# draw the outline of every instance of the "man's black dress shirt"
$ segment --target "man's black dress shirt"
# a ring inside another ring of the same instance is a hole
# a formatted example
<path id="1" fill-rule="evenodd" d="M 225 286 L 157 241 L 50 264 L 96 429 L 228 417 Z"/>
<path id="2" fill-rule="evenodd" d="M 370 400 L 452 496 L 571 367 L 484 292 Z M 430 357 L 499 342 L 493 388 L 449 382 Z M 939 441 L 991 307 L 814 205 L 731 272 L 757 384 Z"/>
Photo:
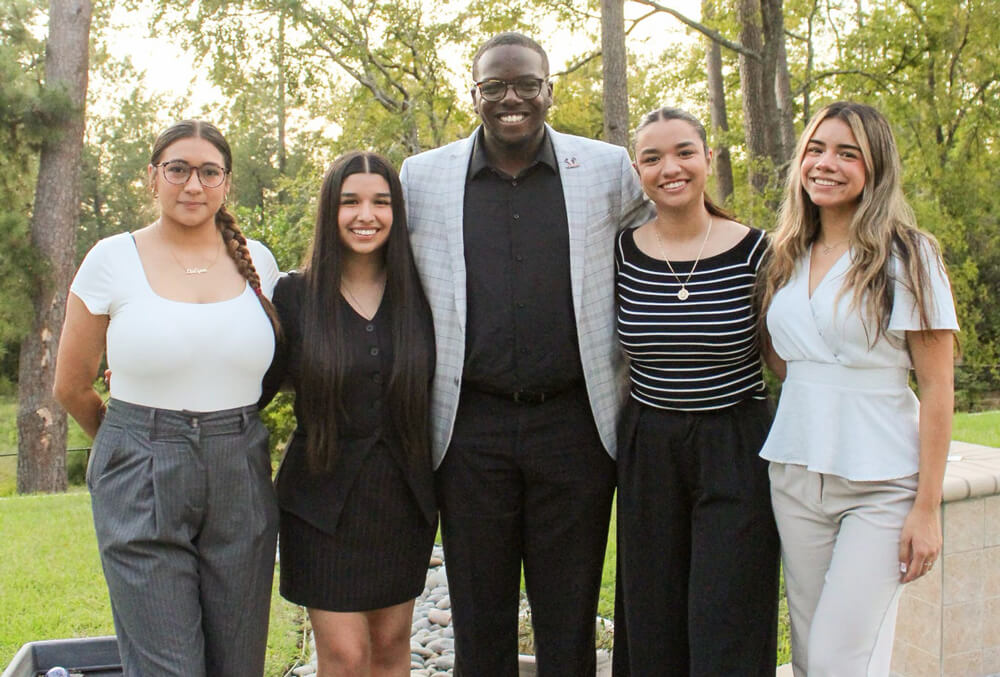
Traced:
<path id="1" fill-rule="evenodd" d="M 464 197 L 464 248 L 467 276 L 467 334 L 463 382 L 469 387 L 487 392 L 508 393 L 523 391 L 559 392 L 583 381 L 571 290 L 568 221 L 558 166 L 550 138 L 546 135 L 533 164 L 514 178 L 489 164 L 480 130 L 471 156 Z"/>

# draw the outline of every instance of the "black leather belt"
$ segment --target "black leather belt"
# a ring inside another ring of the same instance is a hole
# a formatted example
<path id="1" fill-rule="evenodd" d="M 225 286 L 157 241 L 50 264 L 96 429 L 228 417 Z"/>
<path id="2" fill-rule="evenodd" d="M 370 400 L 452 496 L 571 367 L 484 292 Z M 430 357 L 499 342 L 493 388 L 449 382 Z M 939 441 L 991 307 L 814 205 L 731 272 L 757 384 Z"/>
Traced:
<path id="1" fill-rule="evenodd" d="M 537 405 L 545 402 L 566 391 L 563 390 L 555 391 L 537 391 L 521 390 L 506 395 L 515 403 L 525 405 Z"/>
<path id="2" fill-rule="evenodd" d="M 511 392 L 506 392 L 485 388 L 477 384 L 463 382 L 463 387 L 478 392 L 508 400 L 520 405 L 530 406 L 545 403 L 577 387 L 580 384 L 574 383 L 562 388 L 551 390 L 522 390 Z"/>

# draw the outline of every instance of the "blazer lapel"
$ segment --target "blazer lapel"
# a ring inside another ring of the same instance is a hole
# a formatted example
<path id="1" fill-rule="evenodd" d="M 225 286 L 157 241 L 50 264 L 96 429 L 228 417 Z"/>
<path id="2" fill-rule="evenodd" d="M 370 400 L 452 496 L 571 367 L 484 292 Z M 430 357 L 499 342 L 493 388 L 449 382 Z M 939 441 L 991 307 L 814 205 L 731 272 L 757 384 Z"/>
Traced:
<path id="1" fill-rule="evenodd" d="M 440 178 L 447 198 L 442 206 L 445 212 L 446 235 L 453 279 L 456 308 L 459 324 L 463 337 L 466 331 L 467 307 L 467 291 L 466 268 L 464 253 L 464 195 L 468 166 L 475 137 L 478 132 L 478 127 L 463 144 L 456 144 Z"/>
<path id="2" fill-rule="evenodd" d="M 577 317 L 581 317 L 583 280 L 586 248 L 586 233 L 589 211 L 587 184 L 587 161 L 570 137 L 559 133 L 548 127 L 548 132 L 552 141 L 564 194 L 569 234 L 571 284 L 574 308 Z"/>

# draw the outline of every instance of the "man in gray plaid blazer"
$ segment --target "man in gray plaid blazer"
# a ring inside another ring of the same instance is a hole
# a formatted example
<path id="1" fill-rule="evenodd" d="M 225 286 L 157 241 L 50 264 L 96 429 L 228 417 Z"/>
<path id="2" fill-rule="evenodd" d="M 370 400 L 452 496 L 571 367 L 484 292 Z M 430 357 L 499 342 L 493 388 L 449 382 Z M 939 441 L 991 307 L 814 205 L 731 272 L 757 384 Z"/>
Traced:
<path id="1" fill-rule="evenodd" d="M 483 124 L 468 138 L 405 160 L 401 172 L 414 254 L 433 314 L 437 352 L 432 398 L 432 446 L 456 642 L 456 673 L 470 677 L 515 676 L 519 579 L 522 562 L 535 632 L 535 652 L 539 674 L 583 676 L 595 674 L 594 625 L 614 482 L 615 423 L 627 387 L 614 326 L 613 237 L 620 228 L 638 225 L 651 217 L 625 149 L 555 131 L 544 122 L 553 97 L 546 54 L 536 42 L 518 33 L 502 33 L 483 44 L 473 62 L 473 105 Z"/>

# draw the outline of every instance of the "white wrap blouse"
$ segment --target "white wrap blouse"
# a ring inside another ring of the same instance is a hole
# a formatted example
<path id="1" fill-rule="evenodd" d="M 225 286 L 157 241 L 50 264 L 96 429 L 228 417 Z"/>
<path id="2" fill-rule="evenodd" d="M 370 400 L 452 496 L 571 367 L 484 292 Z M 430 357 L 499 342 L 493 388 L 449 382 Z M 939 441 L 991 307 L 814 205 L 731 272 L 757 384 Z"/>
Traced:
<path id="1" fill-rule="evenodd" d="M 770 461 L 802 465 L 815 472 L 832 474 L 854 481 L 877 481 L 911 476 L 917 472 L 919 457 L 918 422 L 919 403 L 907 382 L 912 365 L 906 346 L 905 332 L 921 330 L 919 312 L 912 294 L 905 286 L 899 260 L 893 258 L 894 274 L 893 305 L 887 330 L 872 344 L 874 325 L 865 328 L 850 291 L 840 294 L 850 263 L 849 252 L 842 255 L 808 296 L 810 251 L 805 253 L 787 284 L 775 293 L 765 319 L 775 351 L 788 365 L 775 419 L 760 456 Z M 959 329 L 950 286 L 942 263 L 925 248 L 929 329 Z"/>

